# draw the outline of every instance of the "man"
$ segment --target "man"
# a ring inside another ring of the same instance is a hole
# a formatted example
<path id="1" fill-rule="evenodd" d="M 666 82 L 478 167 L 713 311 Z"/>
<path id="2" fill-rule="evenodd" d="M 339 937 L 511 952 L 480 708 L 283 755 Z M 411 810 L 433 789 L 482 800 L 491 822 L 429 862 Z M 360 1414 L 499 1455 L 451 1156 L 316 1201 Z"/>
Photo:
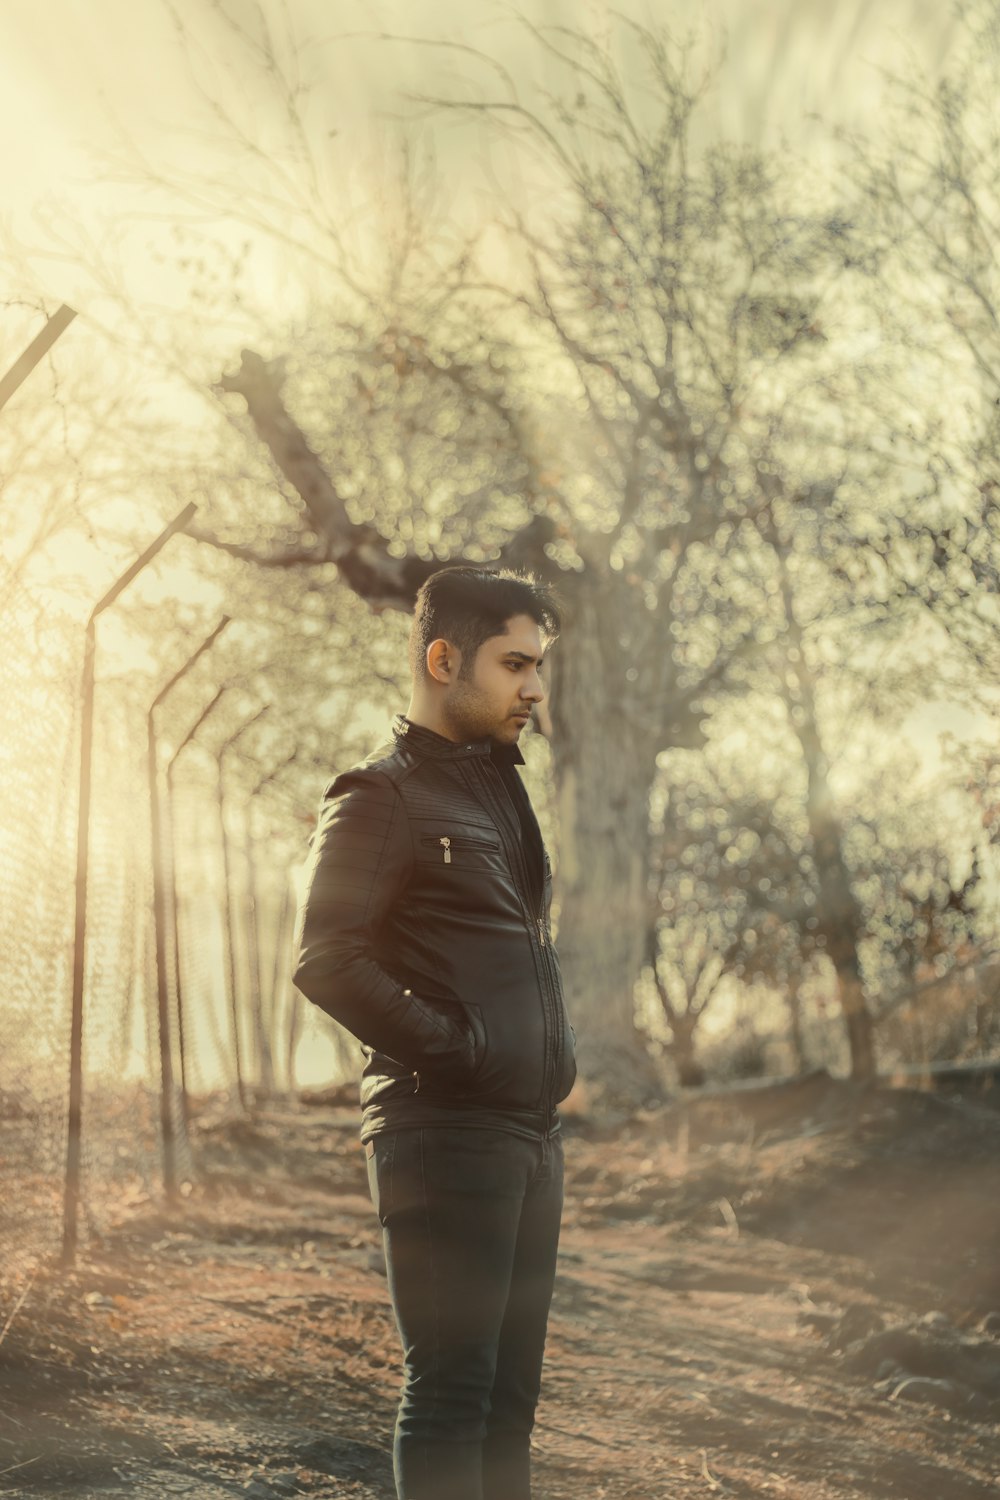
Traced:
<path id="1" fill-rule="evenodd" d="M 504 571 L 457 567 L 436 572 L 419 590 L 410 639 L 412 695 L 407 714 L 393 720 L 393 740 L 332 782 L 325 795 L 309 864 L 296 983 L 308 998 L 347 1027 L 363 1044 L 362 1127 L 372 1199 L 382 1227 L 389 1290 L 404 1353 L 404 1382 L 396 1419 L 393 1458 L 399 1500 L 530 1500 L 529 1453 L 555 1269 L 562 1203 L 563 1161 L 557 1106 L 575 1080 L 574 1034 L 564 1009 L 560 973 L 549 929 L 551 866 L 517 766 L 524 763 L 517 740 L 545 691 L 539 672 L 560 624 L 553 599 L 533 578 Z"/>

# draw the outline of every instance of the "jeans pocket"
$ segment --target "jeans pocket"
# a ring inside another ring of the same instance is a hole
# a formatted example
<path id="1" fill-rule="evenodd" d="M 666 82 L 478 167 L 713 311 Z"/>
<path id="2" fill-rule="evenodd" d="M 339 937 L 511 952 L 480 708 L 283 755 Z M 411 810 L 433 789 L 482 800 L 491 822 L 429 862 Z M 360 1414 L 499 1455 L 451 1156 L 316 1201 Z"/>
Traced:
<path id="1" fill-rule="evenodd" d="M 380 1224 L 384 1227 L 392 1207 L 393 1170 L 396 1140 L 395 1131 L 375 1135 L 369 1143 L 371 1150 L 367 1157 L 367 1167 L 370 1196 Z"/>

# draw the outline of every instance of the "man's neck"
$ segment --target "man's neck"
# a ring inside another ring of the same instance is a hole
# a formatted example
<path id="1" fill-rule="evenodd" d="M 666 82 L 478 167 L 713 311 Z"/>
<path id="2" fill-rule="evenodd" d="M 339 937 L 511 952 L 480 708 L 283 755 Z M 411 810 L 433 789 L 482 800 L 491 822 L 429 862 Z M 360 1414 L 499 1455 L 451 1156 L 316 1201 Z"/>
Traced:
<path id="1" fill-rule="evenodd" d="M 416 707 L 411 703 L 404 716 L 412 725 L 428 730 L 442 738 L 456 744 L 464 742 L 447 731 L 446 725 L 429 712 Z"/>

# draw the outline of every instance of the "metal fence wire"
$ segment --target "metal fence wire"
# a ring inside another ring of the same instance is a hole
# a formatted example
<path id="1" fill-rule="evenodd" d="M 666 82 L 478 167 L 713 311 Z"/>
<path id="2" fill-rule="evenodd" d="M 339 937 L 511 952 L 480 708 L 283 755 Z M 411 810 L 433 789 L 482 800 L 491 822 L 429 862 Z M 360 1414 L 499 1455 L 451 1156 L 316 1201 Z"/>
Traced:
<path id="1" fill-rule="evenodd" d="M 0 633 L 0 695 L 6 707 L 0 769 L 0 941 L 3 969 L 3 1003 L 0 1012 L 0 1106 L 4 1138 L 0 1158 L 0 1264 L 5 1282 L 17 1281 L 61 1245 L 68 1122 L 70 1019 L 74 931 L 79 742 L 79 689 L 83 636 L 78 621 L 46 615 L 48 642 L 58 633 L 61 650 L 42 659 L 30 649 L 21 626 L 37 614 L 37 602 L 20 589 L 8 600 Z M 83 1049 L 84 1082 L 79 1231 L 81 1246 L 102 1233 L 123 1195 L 153 1188 L 159 1169 L 157 1106 L 152 1059 L 149 817 L 143 758 L 126 678 L 102 684 L 95 703 L 89 854 Z"/>
<path id="2" fill-rule="evenodd" d="M 291 866 L 305 853 L 292 817 L 272 804 L 275 788 L 251 811 L 251 792 L 274 780 L 274 769 L 231 760 L 225 768 L 226 824 L 219 812 L 219 745 L 234 725 L 216 724 L 206 742 L 190 743 L 193 730 L 165 695 L 185 670 L 185 640 L 178 633 L 175 677 L 155 682 L 103 647 L 99 618 L 196 509 L 187 505 L 99 598 L 101 580 L 83 577 L 75 548 L 93 528 L 84 511 L 101 500 L 76 449 L 87 423 L 74 427 L 59 365 L 38 365 L 74 315 L 64 307 L 37 332 L 42 309 L 27 308 L 8 319 L 0 352 L 3 462 L 0 471 L 5 523 L 0 540 L 0 1159 L 0 1330 L 38 1266 L 99 1247 L 129 1204 L 161 1196 L 168 1182 L 166 1140 L 172 1140 L 176 1183 L 199 1176 L 186 1125 L 186 1095 L 221 1091 L 237 1109 L 261 1087 L 292 1085 L 289 1055 L 301 1033 L 301 1003 L 291 990 Z M 166 826 L 162 863 L 167 915 L 158 955 L 148 725 L 152 710 L 159 739 L 157 800 Z M 77 973 L 77 866 L 81 773 L 90 746 L 84 965 Z M 98 639 L 92 717 L 86 712 L 87 608 Z M 73 1073 L 74 997 L 82 990 L 82 1065 Z M 82 1078 L 79 1133 L 73 1130 L 71 1076 Z M 189 667 L 211 644 L 221 625 L 186 662 Z"/>
<path id="3" fill-rule="evenodd" d="M 18 1280 L 38 1257 L 58 1247 L 61 1228 L 62 1163 L 65 1156 L 69 1054 L 69 1008 L 73 929 L 75 777 L 79 728 L 72 678 L 81 668 L 69 630 L 58 668 L 43 669 L 29 648 L 42 621 L 38 603 L 17 586 L 5 590 L 0 618 L 0 700 L 4 707 L 0 754 L 0 957 L 3 977 L 0 1004 L 0 1260 L 5 1276 Z M 45 627 L 51 636 L 56 625 L 50 616 Z"/>
<path id="4" fill-rule="evenodd" d="M 14 1302 L 35 1267 L 58 1258 L 63 1245 L 67 1152 L 84 632 L 79 617 L 61 612 L 20 585 L 8 587 L 0 630 L 0 697 L 6 707 L 0 753 L 0 960 L 4 977 L 0 1010 L 0 1310 Z M 227 889 L 216 759 L 224 724 L 187 747 L 171 778 L 160 776 L 168 921 L 165 948 L 171 1078 L 165 1107 L 175 1145 L 177 1181 L 198 1181 L 198 1163 L 186 1129 L 185 1097 L 221 1091 L 235 1111 L 240 1105 L 237 1056 L 247 1104 L 262 1090 L 294 1088 L 291 1058 L 301 1034 L 301 1004 L 290 986 L 294 907 L 290 866 L 301 853 L 286 808 L 273 788 L 251 808 L 259 767 L 234 761 L 226 775 L 225 820 L 229 865 Z M 102 1242 L 126 1208 L 164 1192 L 163 1087 L 155 946 L 153 860 L 146 718 L 155 683 L 102 663 L 99 650 L 93 721 L 83 1006 L 83 1082 L 76 1246 L 83 1256 Z M 167 714 L 161 727 L 161 769 L 187 728 Z M 33 627 L 44 622 L 44 651 Z"/>

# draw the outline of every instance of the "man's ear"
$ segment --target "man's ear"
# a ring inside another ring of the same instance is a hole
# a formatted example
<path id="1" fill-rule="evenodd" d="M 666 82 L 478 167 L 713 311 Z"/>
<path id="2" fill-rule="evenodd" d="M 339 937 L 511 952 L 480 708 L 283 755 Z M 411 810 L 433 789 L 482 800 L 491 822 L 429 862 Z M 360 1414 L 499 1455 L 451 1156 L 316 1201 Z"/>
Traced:
<path id="1" fill-rule="evenodd" d="M 449 644 L 444 638 L 437 638 L 427 648 L 426 658 L 427 670 L 432 679 L 443 684 L 451 684 L 457 675 L 460 662 L 460 652 Z"/>

